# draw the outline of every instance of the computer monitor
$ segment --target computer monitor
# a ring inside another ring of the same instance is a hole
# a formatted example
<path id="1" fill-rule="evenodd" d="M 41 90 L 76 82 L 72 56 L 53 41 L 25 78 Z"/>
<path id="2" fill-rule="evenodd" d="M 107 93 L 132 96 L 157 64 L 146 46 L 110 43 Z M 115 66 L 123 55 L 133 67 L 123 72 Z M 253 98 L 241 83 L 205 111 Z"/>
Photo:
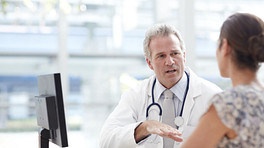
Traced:
<path id="1" fill-rule="evenodd" d="M 39 148 L 48 148 L 49 146 L 49 141 L 61 147 L 68 147 L 67 130 L 65 117 L 63 97 L 60 73 L 55 73 L 53 74 L 41 75 L 37 76 L 39 94 L 40 95 L 35 98 L 36 109 L 37 121 L 37 125 L 41 127 L 41 129 L 39 132 Z"/>

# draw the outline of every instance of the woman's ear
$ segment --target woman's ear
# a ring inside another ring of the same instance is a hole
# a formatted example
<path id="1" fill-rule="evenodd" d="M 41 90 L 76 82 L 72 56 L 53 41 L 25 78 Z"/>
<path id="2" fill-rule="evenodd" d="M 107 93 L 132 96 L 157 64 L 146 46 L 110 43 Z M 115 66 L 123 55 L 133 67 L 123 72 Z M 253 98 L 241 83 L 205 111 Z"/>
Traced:
<path id="1" fill-rule="evenodd" d="M 224 38 L 222 41 L 222 46 L 220 47 L 222 51 L 223 49 L 222 53 L 223 51 L 224 56 L 226 56 L 230 54 L 230 47 L 228 42 L 227 39 Z"/>

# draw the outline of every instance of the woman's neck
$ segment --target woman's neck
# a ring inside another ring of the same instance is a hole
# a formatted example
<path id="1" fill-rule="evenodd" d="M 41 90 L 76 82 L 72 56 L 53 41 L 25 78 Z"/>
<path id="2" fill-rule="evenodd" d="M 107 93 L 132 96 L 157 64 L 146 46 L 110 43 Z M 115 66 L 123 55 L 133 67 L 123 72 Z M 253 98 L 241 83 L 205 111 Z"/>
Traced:
<path id="1" fill-rule="evenodd" d="M 235 87 L 239 85 L 249 85 L 253 83 L 259 83 L 256 76 L 256 72 L 251 71 L 253 70 L 245 69 L 240 70 L 242 69 L 237 70 L 239 69 L 233 69 L 230 75 L 230 79 L 231 77 L 233 87 Z"/>

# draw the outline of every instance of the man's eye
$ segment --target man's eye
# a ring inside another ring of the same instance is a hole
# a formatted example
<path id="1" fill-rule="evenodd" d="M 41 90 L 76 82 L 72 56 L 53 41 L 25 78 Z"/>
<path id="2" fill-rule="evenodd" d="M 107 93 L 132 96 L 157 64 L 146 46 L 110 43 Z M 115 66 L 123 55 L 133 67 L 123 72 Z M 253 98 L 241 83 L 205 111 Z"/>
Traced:
<path id="1" fill-rule="evenodd" d="M 175 52 L 173 53 L 171 54 L 173 55 L 177 55 L 179 53 Z"/>
<path id="2" fill-rule="evenodd" d="M 163 55 L 159 55 L 158 58 L 163 58 L 165 56 Z"/>

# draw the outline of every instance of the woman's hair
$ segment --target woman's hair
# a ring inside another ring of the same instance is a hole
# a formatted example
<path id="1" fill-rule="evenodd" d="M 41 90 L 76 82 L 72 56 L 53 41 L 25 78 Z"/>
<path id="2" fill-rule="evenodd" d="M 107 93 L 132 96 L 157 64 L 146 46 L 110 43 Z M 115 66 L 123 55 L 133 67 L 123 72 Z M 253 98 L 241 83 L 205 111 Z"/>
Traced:
<path id="1" fill-rule="evenodd" d="M 220 43 L 220 47 L 222 44 L 222 40 L 225 38 L 228 42 L 231 48 L 231 51 L 232 59 L 240 69 L 248 68 L 252 70 L 252 71 L 256 71 L 258 70 L 260 66 L 260 62 L 264 62 L 264 22 L 258 17 L 254 15 L 246 13 L 236 13 L 227 18 L 227 19 L 222 25 L 219 39 Z"/>
<path id="2" fill-rule="evenodd" d="M 145 35 L 145 38 L 143 43 L 144 51 L 145 58 L 151 59 L 151 54 L 149 49 L 149 45 L 152 38 L 158 36 L 169 36 L 170 34 L 174 34 L 179 40 L 181 49 L 184 51 L 185 49 L 185 45 L 179 32 L 173 26 L 166 24 L 156 24 L 148 29 Z"/>

